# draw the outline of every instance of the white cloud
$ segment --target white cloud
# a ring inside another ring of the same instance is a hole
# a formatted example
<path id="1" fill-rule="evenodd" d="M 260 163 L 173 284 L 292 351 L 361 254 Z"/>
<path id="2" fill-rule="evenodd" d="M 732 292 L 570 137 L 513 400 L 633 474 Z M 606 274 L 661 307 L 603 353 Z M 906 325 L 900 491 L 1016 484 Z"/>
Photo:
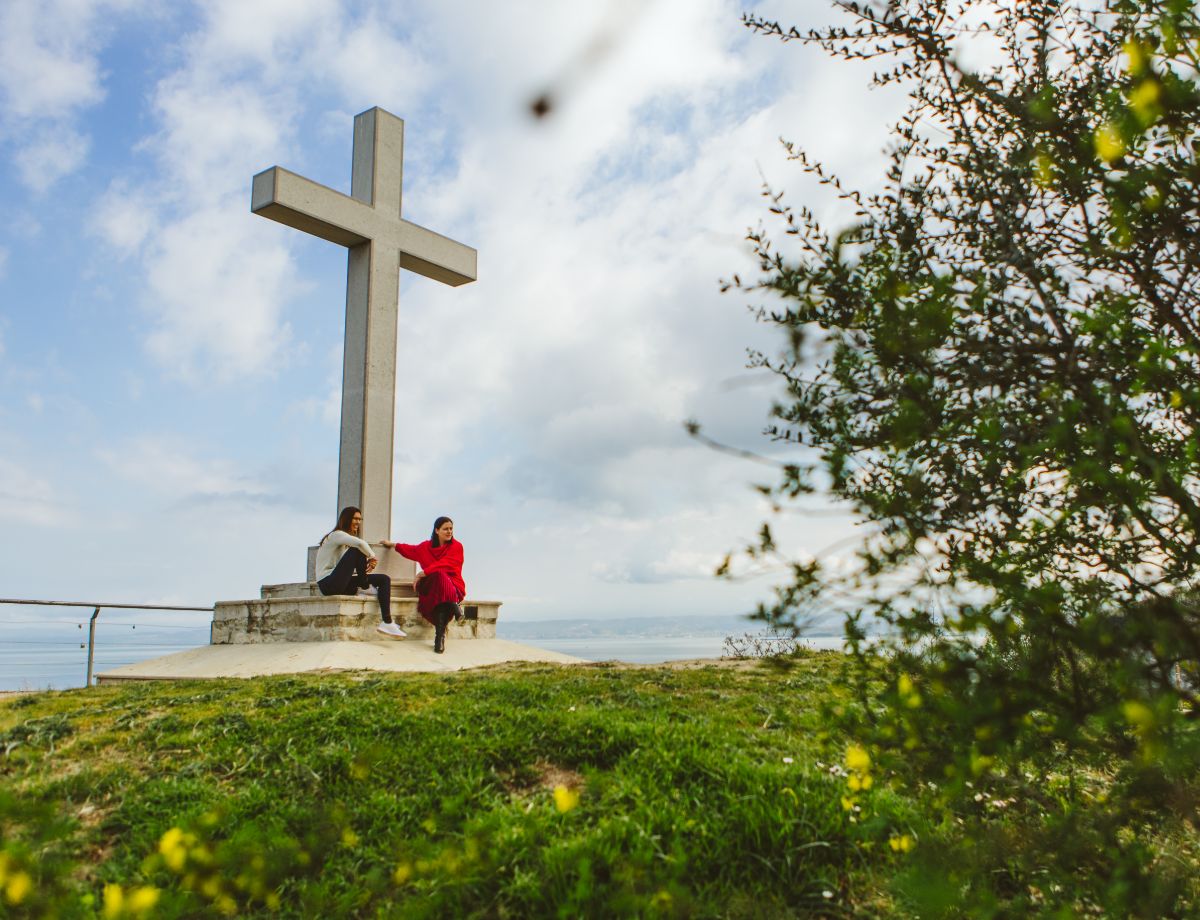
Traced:
<path id="1" fill-rule="evenodd" d="M 286 250 L 264 232 L 266 227 L 246 219 L 244 201 L 231 198 L 177 220 L 160 229 L 146 253 L 147 313 L 152 325 L 145 339 L 152 355 L 172 373 L 196 381 L 211 377 L 221 381 L 269 373 L 285 358 L 292 336 L 290 327 L 280 319 L 280 309 L 291 289 L 292 270 Z"/>
<path id="2" fill-rule="evenodd" d="M 0 248 L 0 279 L 4 278 L 7 271 L 9 256 L 9 250 L 1 245 Z M 0 345 L 0 354 L 3 353 L 2 345 Z"/>
<path id="3" fill-rule="evenodd" d="M 176 436 L 140 435 L 118 446 L 99 449 L 96 453 L 100 460 L 125 480 L 138 485 L 145 493 L 156 495 L 174 504 L 187 505 L 219 501 L 274 504 L 279 500 L 274 490 L 267 484 L 236 469 L 235 464 L 226 460 L 200 458 L 194 445 Z"/>
<path id="4" fill-rule="evenodd" d="M 36 192 L 44 192 L 64 177 L 78 170 L 86 160 L 90 145 L 90 138 L 68 127 L 60 126 L 36 134 L 32 140 L 20 147 L 14 157 L 18 172 L 24 184 Z"/>
<path id="5" fill-rule="evenodd" d="M 671 548 L 665 555 L 656 557 L 626 555 L 622 560 L 596 563 L 593 567 L 592 574 L 601 581 L 615 583 L 654 584 L 696 580 L 701 579 L 710 580 L 724 555 L 687 551 Z"/>
<path id="6" fill-rule="evenodd" d="M 0 520 L 18 524 L 24 527 L 55 527 L 64 525 L 71 519 L 69 500 L 48 479 L 9 459 L 0 456 Z"/>
<path id="7" fill-rule="evenodd" d="M 155 159 L 159 172 L 149 191 L 130 197 L 127 182 L 118 182 L 99 203 L 92 222 L 111 243 L 127 252 L 148 240 L 141 254 L 146 281 L 149 352 L 173 370 L 195 381 L 210 377 L 223 381 L 266 373 L 277 366 L 293 336 L 281 317 L 284 305 L 299 286 L 288 281 L 298 273 L 290 254 L 298 235 L 246 215 L 250 176 L 275 162 L 304 171 L 304 147 L 292 138 L 305 110 L 306 76 L 319 74 L 341 88 L 347 98 L 358 97 L 364 88 L 410 96 L 421 85 L 416 54 L 368 10 L 361 18 L 342 14 L 336 3 L 321 1 L 248 4 L 223 0 L 206 6 L 203 26 L 183 43 L 182 65 L 159 81 L 152 98 L 158 129 L 141 144 Z M 351 125 L 348 115 L 340 127 L 348 146 Z M 159 203 L 151 215 L 144 207 L 150 198 Z M 339 176 L 313 178 L 336 185 Z"/>
<path id="8" fill-rule="evenodd" d="M 94 104 L 103 98 L 98 61 L 91 51 L 88 31 L 92 20 L 104 3 L 48 3 L 41 0 L 8 0 L 0 10 L 0 86 L 5 113 L 20 118 L 44 117 L 60 118 L 81 107 Z"/>
<path id="9" fill-rule="evenodd" d="M 145 191 L 132 189 L 127 181 L 115 180 L 98 202 L 91 217 L 91 230 L 124 255 L 135 254 L 156 225 L 157 217 L 154 203 Z"/>
<path id="10" fill-rule="evenodd" d="M 81 111 L 102 101 L 105 95 L 98 54 L 106 35 L 111 33 L 106 20 L 115 13 L 135 9 L 142 0 L 8 0 L 0 6 L 0 139 L 6 139 L 15 147 L 14 157 L 21 180 L 36 192 L 42 192 L 84 165 L 91 140 L 74 122 Z"/>
<path id="11" fill-rule="evenodd" d="M 200 66 L 174 73 L 159 84 L 154 96 L 154 110 L 162 128 L 144 145 L 157 155 L 165 194 L 183 204 L 206 202 L 234 193 L 248 203 L 250 177 L 286 152 L 284 136 L 287 125 L 296 115 L 295 103 L 285 94 L 253 82 L 230 80 L 221 70 Z"/>
<path id="12" fill-rule="evenodd" d="M 206 21 L 203 29 L 192 41 L 193 67 L 204 68 L 216 66 L 243 65 L 248 62 L 286 72 L 288 65 L 300 48 L 337 30 L 338 25 L 347 16 L 336 0 L 257 0 L 253 4 L 240 0 L 212 0 L 205 4 Z"/>

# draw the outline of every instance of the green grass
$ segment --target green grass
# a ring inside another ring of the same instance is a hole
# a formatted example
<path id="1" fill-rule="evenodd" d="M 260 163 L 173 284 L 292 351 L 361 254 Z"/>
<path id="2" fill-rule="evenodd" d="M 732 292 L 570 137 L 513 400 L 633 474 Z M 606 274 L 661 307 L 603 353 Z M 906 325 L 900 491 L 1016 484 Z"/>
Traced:
<path id="1" fill-rule="evenodd" d="M 705 917 L 894 916 L 909 905 L 894 898 L 940 832 L 931 807 L 892 788 L 883 776 L 847 810 L 848 782 L 841 765 L 849 739 L 830 733 L 823 708 L 848 700 L 841 655 L 814 652 L 783 669 L 764 662 L 694 668 L 513 666 L 444 676 L 355 674 L 181 683 L 149 683 L 29 695 L 0 703 L 0 859 L 0 915 L 119 916 L 255 915 L 448 917 L 659 916 Z M 911 853 L 895 849 L 905 834 L 918 843 Z"/>

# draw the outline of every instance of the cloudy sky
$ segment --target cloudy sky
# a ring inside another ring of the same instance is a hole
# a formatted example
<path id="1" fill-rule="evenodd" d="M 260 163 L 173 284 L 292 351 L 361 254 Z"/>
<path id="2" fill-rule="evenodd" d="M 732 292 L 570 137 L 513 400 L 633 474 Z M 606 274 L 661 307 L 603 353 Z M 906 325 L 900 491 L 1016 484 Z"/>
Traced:
<path id="1" fill-rule="evenodd" d="M 746 4 L 714 0 L 648 2 L 241 0 L 164 4 L 140 0 L 5 0 L 0 5 L 0 428 L 0 596 L 193 604 L 257 596 L 260 584 L 301 580 L 306 548 L 331 527 L 335 515 L 346 250 L 249 213 L 251 175 L 276 164 L 349 193 L 352 116 L 377 104 L 406 120 L 404 216 L 479 250 L 479 281 L 455 289 L 406 273 L 401 280 L 393 539 L 420 541 L 437 514 L 451 514 L 466 550 L 469 593 L 504 601 L 509 619 L 734 613 L 750 609 L 777 574 L 722 584 L 711 573 L 724 554 L 750 540 L 766 514 L 751 485 L 772 478 L 769 468 L 715 452 L 687 438 L 682 423 L 694 417 L 719 441 L 780 456 L 761 435 L 777 385 L 745 368 L 746 348 L 778 350 L 778 335 L 750 318 L 746 294 L 720 294 L 720 279 L 753 272 L 745 230 L 769 218 L 760 192 L 764 180 L 828 214 L 833 206 L 786 159 L 778 138 L 794 139 L 860 185 L 872 184 L 898 99 L 866 88 L 868 72 L 748 32 L 739 21 Z M 835 554 L 853 528 L 838 515 L 794 513 L 779 524 L 789 554 Z M 822 2 L 749 4 L 767 16 L 806 26 L 832 16 Z M 533 119 L 529 102 L 548 89 L 555 104 L 548 118 Z"/>

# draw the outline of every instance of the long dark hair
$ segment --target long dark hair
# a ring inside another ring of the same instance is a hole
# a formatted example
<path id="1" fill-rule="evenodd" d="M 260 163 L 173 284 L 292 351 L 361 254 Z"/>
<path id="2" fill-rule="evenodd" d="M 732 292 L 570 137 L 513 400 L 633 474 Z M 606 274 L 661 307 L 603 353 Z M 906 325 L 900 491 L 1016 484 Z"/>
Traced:
<path id="1" fill-rule="evenodd" d="M 348 534 L 350 533 L 351 522 L 355 514 L 361 513 L 359 508 L 352 506 L 347 506 L 340 511 L 335 528 L 322 537 L 321 543 L 335 530 L 340 530 Z"/>
<path id="2" fill-rule="evenodd" d="M 442 525 L 448 522 L 452 522 L 451 518 L 444 516 L 439 516 L 434 522 L 430 540 L 431 546 L 435 548 L 441 545 L 439 539 L 437 532 Z"/>

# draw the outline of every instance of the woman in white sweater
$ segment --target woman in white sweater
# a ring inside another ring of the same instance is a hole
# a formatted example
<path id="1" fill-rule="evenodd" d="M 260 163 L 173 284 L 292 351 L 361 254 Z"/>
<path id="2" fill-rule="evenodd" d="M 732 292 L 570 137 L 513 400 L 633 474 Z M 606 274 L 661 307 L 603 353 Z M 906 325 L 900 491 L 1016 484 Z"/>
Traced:
<path id="1" fill-rule="evenodd" d="M 357 507 L 347 507 L 341 511 L 335 528 L 323 537 L 317 551 L 316 563 L 317 585 L 323 596 L 354 594 L 359 590 L 372 586 L 376 589 L 382 621 L 376 630 L 387 636 L 402 639 L 407 634 L 392 622 L 390 612 L 390 578 L 385 574 L 373 572 L 378 560 L 368 543 L 361 539 L 362 513 Z"/>

